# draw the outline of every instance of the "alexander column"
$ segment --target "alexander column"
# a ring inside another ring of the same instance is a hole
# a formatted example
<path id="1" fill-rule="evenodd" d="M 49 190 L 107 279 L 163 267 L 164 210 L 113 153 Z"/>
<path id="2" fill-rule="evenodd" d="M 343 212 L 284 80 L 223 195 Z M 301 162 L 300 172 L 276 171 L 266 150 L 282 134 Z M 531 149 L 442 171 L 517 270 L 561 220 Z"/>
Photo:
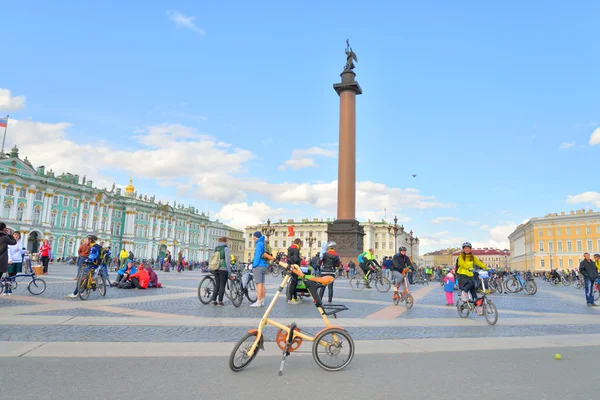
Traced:
<path id="1" fill-rule="evenodd" d="M 354 259 L 363 251 L 363 244 L 364 230 L 356 219 L 356 96 L 363 93 L 355 79 L 356 75 L 353 71 L 357 58 L 347 39 L 346 56 L 347 61 L 341 76 L 341 83 L 332 85 L 340 98 L 339 148 L 338 165 L 337 219 L 332 223 L 328 225 L 328 240 L 337 242 L 337 250 L 344 262 Z"/>

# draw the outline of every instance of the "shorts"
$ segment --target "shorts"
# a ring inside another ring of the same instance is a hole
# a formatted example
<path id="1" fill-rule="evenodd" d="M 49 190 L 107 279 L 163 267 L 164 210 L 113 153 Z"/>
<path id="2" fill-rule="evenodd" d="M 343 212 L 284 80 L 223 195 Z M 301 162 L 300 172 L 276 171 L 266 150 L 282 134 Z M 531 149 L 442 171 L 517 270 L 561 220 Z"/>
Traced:
<path id="1" fill-rule="evenodd" d="M 264 284 L 265 282 L 266 270 L 268 269 L 265 267 L 254 267 L 253 270 L 253 274 L 256 284 Z"/>
<path id="2" fill-rule="evenodd" d="M 8 265 L 8 273 L 21 273 L 22 271 L 22 263 L 13 263 Z"/>

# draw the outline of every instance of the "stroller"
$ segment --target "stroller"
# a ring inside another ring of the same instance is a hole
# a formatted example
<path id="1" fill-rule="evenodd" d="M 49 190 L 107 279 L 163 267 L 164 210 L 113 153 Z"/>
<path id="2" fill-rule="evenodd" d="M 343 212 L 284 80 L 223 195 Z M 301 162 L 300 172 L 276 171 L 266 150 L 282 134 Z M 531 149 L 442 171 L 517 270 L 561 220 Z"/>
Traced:
<path id="1" fill-rule="evenodd" d="M 305 275 L 304 277 L 298 277 L 296 288 L 296 293 L 299 298 L 303 298 L 305 297 L 310 298 L 311 296 L 307 288 L 306 283 L 313 275 L 314 271 L 313 267 L 308 265 L 300 267 L 302 271 Z M 290 279 L 288 284 L 286 296 L 288 301 L 291 300 L 291 293 L 290 288 L 292 284 L 292 280 Z"/>

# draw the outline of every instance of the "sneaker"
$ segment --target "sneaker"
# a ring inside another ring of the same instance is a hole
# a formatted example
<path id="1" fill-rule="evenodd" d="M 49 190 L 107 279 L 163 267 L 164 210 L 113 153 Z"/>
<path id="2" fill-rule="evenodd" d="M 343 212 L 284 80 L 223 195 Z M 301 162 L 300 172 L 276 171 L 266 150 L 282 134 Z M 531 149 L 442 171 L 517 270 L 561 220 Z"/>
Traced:
<path id="1" fill-rule="evenodd" d="M 78 298 L 78 295 L 74 294 L 70 294 L 64 297 L 66 298 L 73 299 Z"/>
<path id="2" fill-rule="evenodd" d="M 597 304 L 593 303 L 590 304 L 595 307 L 595 306 L 599 306 Z M 11 291 L 11 293 L 12 293 L 12 292 Z"/>
<path id="3" fill-rule="evenodd" d="M 257 302 L 250 304 L 249 307 L 256 308 L 263 307 L 263 304 L 258 302 L 257 300 Z"/>
<path id="4" fill-rule="evenodd" d="M 468 300 L 468 294 L 466 292 L 462 292 L 461 296 L 461 300 L 464 302 L 467 302 Z"/>
<path id="5" fill-rule="evenodd" d="M 220 306 L 224 306 L 224 303 L 223 302 L 219 302 L 215 305 Z"/>
<path id="6" fill-rule="evenodd" d="M 210 304 L 214 306 L 217 306 L 218 302 L 217 304 L 217 301 L 212 301 Z"/>
<path id="7" fill-rule="evenodd" d="M 8 295 L 8 294 L 4 292 L 3 291 L 0 295 L 4 296 Z"/>
<path id="8" fill-rule="evenodd" d="M 587 307 L 591 307 L 594 305 L 590 303 L 589 304 L 588 302 Z"/>
<path id="9" fill-rule="evenodd" d="M 288 304 L 297 305 L 301 303 L 301 302 L 296 299 L 293 299 L 289 301 Z"/>

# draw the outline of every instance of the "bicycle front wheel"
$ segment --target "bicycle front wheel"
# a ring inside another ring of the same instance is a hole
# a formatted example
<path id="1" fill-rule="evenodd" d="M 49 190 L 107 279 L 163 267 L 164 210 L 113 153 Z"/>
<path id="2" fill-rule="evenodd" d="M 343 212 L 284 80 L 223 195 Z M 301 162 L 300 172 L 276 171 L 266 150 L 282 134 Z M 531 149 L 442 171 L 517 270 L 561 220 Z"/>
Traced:
<path id="1" fill-rule="evenodd" d="M 407 309 L 411 309 L 413 307 L 414 303 L 414 299 L 412 295 L 410 294 L 409 293 L 406 297 L 405 302 Z"/>
<path id="2" fill-rule="evenodd" d="M 202 304 L 206 305 L 210 302 L 213 293 L 215 289 L 215 284 L 213 278 L 210 276 L 205 276 L 200 282 L 198 289 L 198 298 Z"/>
<path id="3" fill-rule="evenodd" d="M 254 359 L 258 353 L 261 343 L 258 344 L 255 350 L 251 356 L 248 355 L 248 353 L 254 343 L 255 343 L 258 332 L 254 331 L 246 334 L 236 345 L 232 351 L 230 355 L 229 361 L 229 365 L 230 369 L 234 372 L 238 372 L 242 370 L 248 366 Z M 260 340 L 262 341 L 262 337 Z"/>
<path id="4" fill-rule="evenodd" d="M 598 301 L 600 298 L 600 288 L 598 284 L 594 284 L 593 295 L 595 301 Z"/>
<path id="5" fill-rule="evenodd" d="M 387 293 L 390 289 L 391 287 L 391 283 L 388 278 L 381 276 L 377 276 L 375 280 L 375 286 L 378 291 L 382 293 Z"/>
<path id="6" fill-rule="evenodd" d="M 487 323 L 492 326 L 496 324 L 498 319 L 498 312 L 496 307 L 491 301 L 487 300 L 484 304 L 483 308 L 483 312 Z"/>
<path id="7" fill-rule="evenodd" d="M 253 303 L 257 301 L 257 294 L 256 285 L 254 280 L 251 276 L 245 288 L 245 293 L 247 298 L 250 303 Z"/>
<path id="8" fill-rule="evenodd" d="M 231 299 L 232 303 L 235 307 L 239 307 L 242 303 L 244 295 L 243 294 L 239 280 L 235 280 L 230 282 L 231 286 Z"/>
<path id="9" fill-rule="evenodd" d="M 456 305 L 458 314 L 460 318 L 468 318 L 470 311 L 470 310 L 467 304 L 459 297 L 459 298 Z"/>
<path id="10" fill-rule="evenodd" d="M 328 371 L 338 371 L 343 369 L 352 361 L 354 354 L 354 344 L 352 339 L 346 331 L 338 328 L 329 328 L 321 332 L 315 339 L 313 343 L 312 352 L 315 362 L 322 368 Z"/>
<path id="11" fill-rule="evenodd" d="M 91 290 L 87 288 L 88 284 L 89 274 L 83 274 L 83 273 L 79 275 L 77 283 L 78 291 L 78 295 L 81 300 L 85 300 L 89 297 L 90 291 Z"/>
<path id="12" fill-rule="evenodd" d="M 46 283 L 43 279 L 39 278 L 35 278 L 30 281 L 27 287 L 28 291 L 33 295 L 40 295 L 45 292 L 46 288 Z"/>
<path id="13" fill-rule="evenodd" d="M 566 286 L 570 286 L 571 282 L 571 280 L 569 279 L 563 279 L 563 285 Z"/>

